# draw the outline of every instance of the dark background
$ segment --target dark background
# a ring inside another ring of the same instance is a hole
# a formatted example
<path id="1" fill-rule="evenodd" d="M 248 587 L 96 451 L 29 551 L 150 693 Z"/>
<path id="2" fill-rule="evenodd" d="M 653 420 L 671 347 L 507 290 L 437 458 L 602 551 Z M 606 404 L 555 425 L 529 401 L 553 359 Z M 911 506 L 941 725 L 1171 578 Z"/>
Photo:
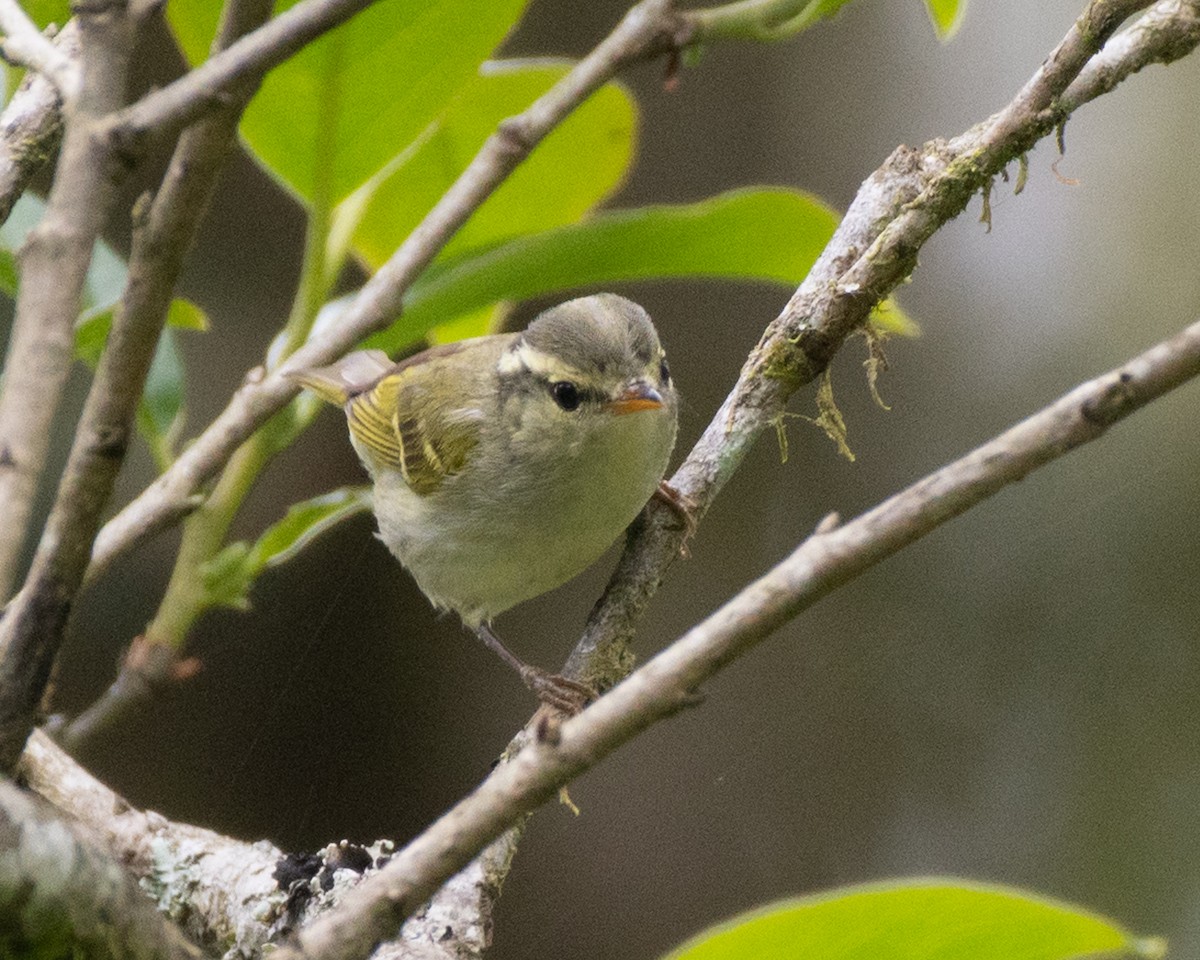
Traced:
<path id="1" fill-rule="evenodd" d="M 774 898 L 887 876 L 938 873 L 1019 884 L 1095 907 L 1143 933 L 1168 934 L 1179 958 L 1200 952 L 1200 722 L 1197 718 L 1200 535 L 1196 431 L 1200 394 L 1194 384 L 938 532 L 830 598 L 708 685 L 706 703 L 641 737 L 571 788 L 582 815 L 552 806 L 534 818 L 499 906 L 495 958 L 651 958 L 709 923 Z M 788 553 L 829 510 L 852 516 L 1086 380 L 1195 320 L 1200 299 L 1200 192 L 1196 188 L 1200 59 L 1143 74 L 1071 120 L 1057 179 L 1050 143 L 1031 154 L 1029 185 L 1019 198 L 998 182 L 990 234 L 977 221 L 979 203 L 930 241 L 901 302 L 924 326 L 921 340 L 891 343 L 883 412 L 868 397 L 857 340 L 835 362 L 834 385 L 858 462 L 850 464 L 805 420 L 789 421 L 790 461 L 765 437 L 698 531 L 690 561 L 675 566 L 640 631 L 639 650 L 646 657 Z M 195 646 L 207 669 L 82 758 L 135 803 L 247 838 L 267 837 L 290 850 L 341 839 L 409 838 L 476 783 L 531 708 L 516 680 L 449 618 L 437 618 L 361 518 L 258 584 L 252 614 L 213 613 L 197 628 Z M 896 145 L 957 133 L 1003 106 L 1082 10 L 1082 0 L 974 3 L 955 42 L 938 45 L 917 0 L 859 0 L 834 21 L 786 44 L 714 46 L 673 95 L 663 92 L 661 63 L 629 72 L 642 109 L 641 160 L 614 205 L 692 201 L 747 182 L 803 186 L 841 208 Z M 300 215 L 245 157 L 231 167 L 188 270 L 185 291 L 213 314 L 213 333 L 186 338 L 194 429 L 214 416 L 285 316 L 300 259 Z M 684 396 L 679 456 L 689 448 L 732 383 L 746 352 L 789 295 L 786 289 L 698 282 L 621 286 L 655 316 Z M 58 688 L 58 706 L 79 709 L 104 687 L 121 649 L 153 615 L 176 543 L 168 535 L 124 562 L 80 601 Z M 269 469 L 242 518 L 239 535 L 251 536 L 280 515 L 286 503 L 362 477 L 333 412 Z M 552 666 L 565 657 L 609 571 L 610 557 L 571 585 L 500 618 L 502 634 L 530 660 Z M 505 53 L 581 55 L 615 24 L 623 3 L 536 0 Z M 122 484 L 126 499 L 150 479 L 148 459 L 139 453 Z M 810 390 L 792 408 L 814 413 Z"/>

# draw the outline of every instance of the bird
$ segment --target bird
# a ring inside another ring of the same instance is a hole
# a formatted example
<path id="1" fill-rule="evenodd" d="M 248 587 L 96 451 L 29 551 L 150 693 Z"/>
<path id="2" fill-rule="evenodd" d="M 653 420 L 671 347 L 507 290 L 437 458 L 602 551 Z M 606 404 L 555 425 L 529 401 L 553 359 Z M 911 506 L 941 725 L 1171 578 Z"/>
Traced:
<path id="1" fill-rule="evenodd" d="M 515 605 L 556 588 L 586 569 L 615 541 L 656 493 L 678 510 L 680 501 L 663 479 L 676 439 L 679 399 L 659 336 L 647 312 L 633 301 L 609 292 L 568 300 L 541 313 L 521 332 L 496 334 L 436 346 L 396 363 L 380 350 L 357 351 L 326 367 L 294 369 L 287 376 L 345 411 L 352 444 L 371 479 L 379 537 L 436 609 L 451 611 L 518 674 L 541 701 L 566 714 L 578 712 L 596 693 L 587 685 L 528 664 L 511 652 L 491 627 L 493 619 Z"/>

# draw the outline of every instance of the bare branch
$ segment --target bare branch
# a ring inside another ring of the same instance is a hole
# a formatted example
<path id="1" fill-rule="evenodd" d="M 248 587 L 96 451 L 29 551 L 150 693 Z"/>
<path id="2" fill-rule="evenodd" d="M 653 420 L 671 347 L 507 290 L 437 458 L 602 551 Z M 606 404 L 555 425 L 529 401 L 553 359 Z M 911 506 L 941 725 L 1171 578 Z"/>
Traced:
<path id="1" fill-rule="evenodd" d="M 815 533 L 789 557 L 573 719 L 563 722 L 555 742 L 534 744 L 497 769 L 483 784 L 393 857 L 386 867 L 345 899 L 344 907 L 301 930 L 295 943 L 274 953 L 275 960 L 353 960 L 368 956 L 377 941 L 389 937 L 424 900 L 484 846 L 527 813 L 553 797 L 560 786 L 590 768 L 640 732 L 684 707 L 703 683 L 820 598 L 1034 470 L 1103 435 L 1109 427 L 1200 372 L 1200 322 L 1156 346 L 1117 369 L 1080 386 L 1030 418 L 845 525 Z"/>
<path id="2" fill-rule="evenodd" d="M 370 334 L 389 325 L 401 311 L 404 292 L 458 228 L 553 128 L 624 65 L 676 44 L 679 21 L 670 14 L 670 0 L 642 0 L 601 44 L 523 113 L 504 121 L 453 185 L 383 267 L 367 283 L 335 326 L 319 333 L 293 355 L 284 367 L 270 373 L 254 370 L 223 412 L 160 478 L 105 526 L 96 542 L 90 578 L 104 569 L 118 554 L 174 521 L 193 507 L 192 494 L 225 464 L 240 443 L 295 395 L 297 388 L 284 371 L 302 366 L 318 366 L 332 361 Z"/>
<path id="3" fill-rule="evenodd" d="M 80 83 L 80 71 L 77 63 L 46 36 L 42 34 L 15 0 L 0 0 L 0 32 L 5 35 L 0 41 L 0 52 L 8 60 L 34 70 L 48 78 L 55 85 L 65 102 L 72 102 L 78 95 Z"/>

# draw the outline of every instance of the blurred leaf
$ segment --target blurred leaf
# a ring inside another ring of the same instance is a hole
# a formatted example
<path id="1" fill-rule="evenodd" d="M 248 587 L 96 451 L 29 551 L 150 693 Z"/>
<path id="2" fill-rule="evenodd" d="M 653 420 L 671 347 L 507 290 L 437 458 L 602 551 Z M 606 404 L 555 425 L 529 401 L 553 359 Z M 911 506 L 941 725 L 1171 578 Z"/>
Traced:
<path id="1" fill-rule="evenodd" d="M 1065 960 L 1102 955 L 1109 960 L 1125 957 L 1160 958 L 1166 950 L 1161 940 L 1136 938 L 1109 920 L 1076 907 L 1011 888 L 930 879 L 895 881 L 845 888 L 752 911 L 709 930 L 668 955 L 663 960 L 863 960 Z"/>
<path id="2" fill-rule="evenodd" d="M 636 106 L 629 92 L 612 82 L 601 88 L 540 144 L 459 231 L 444 250 L 442 256 L 521 235 L 576 222 L 622 183 L 634 155 L 637 118 Z M 381 265 L 410 233 L 466 166 L 502 119 L 520 112 L 570 71 L 570 63 L 540 60 L 487 62 L 476 77 L 464 87 L 416 150 L 398 159 L 362 190 L 372 193 L 354 236 L 354 244 L 373 268 Z"/>
<path id="3" fill-rule="evenodd" d="M 733 191 L 692 205 L 649 207 L 601 214 L 581 223 L 511 240 L 490 249 L 468 253 L 429 268 L 410 290 L 400 321 L 367 343 L 394 352 L 423 338 L 432 327 L 506 299 L 516 300 L 624 280 L 699 276 L 771 282 L 794 286 L 801 281 L 831 236 L 839 220 L 833 210 L 813 196 L 786 189 L 762 188 Z"/>
<path id="4" fill-rule="evenodd" d="M 957 32 L 963 20 L 968 0 L 925 0 L 925 4 L 936 33 L 941 40 L 946 41 L 952 38 Z"/>
<path id="5" fill-rule="evenodd" d="M 434 344 L 449 343 L 500 332 L 513 306 L 509 300 L 500 303 L 489 305 L 479 310 L 458 317 L 444 324 L 440 324 L 430 329 L 428 339 Z"/>
<path id="6" fill-rule="evenodd" d="M 18 286 L 18 275 L 15 254 L 7 249 L 0 249 L 0 291 L 12 299 L 15 299 Z"/>
<path id="7" fill-rule="evenodd" d="M 168 309 L 167 328 L 162 331 L 137 411 L 137 425 L 159 469 L 164 471 L 174 459 L 176 441 L 182 425 L 185 395 L 185 371 L 178 352 L 172 328 L 205 331 L 209 328 L 208 318 L 202 309 L 187 300 L 176 298 Z M 84 314 L 75 326 L 75 356 L 93 369 L 97 366 L 112 326 L 114 307 L 110 306 Z"/>
<path id="8" fill-rule="evenodd" d="M 158 468 L 163 471 L 173 462 L 175 454 L 175 442 L 181 430 L 184 411 L 184 368 L 177 349 L 174 331 L 164 328 L 160 337 L 137 411 L 137 426 L 148 445 Z"/>
<path id="9" fill-rule="evenodd" d="M 77 321 L 75 328 L 75 342 L 74 349 L 75 357 L 94 370 L 98 364 L 110 330 L 113 318 L 113 307 L 86 313 Z"/>
<path id="10" fill-rule="evenodd" d="M 39 28 L 44 29 L 51 23 L 55 23 L 60 27 L 66 24 L 71 15 L 70 0 L 21 0 L 21 6 Z"/>
<path id="11" fill-rule="evenodd" d="M 339 523 L 349 518 L 372 509 L 371 488 L 363 486 L 342 488 L 291 506 L 283 519 L 272 526 L 258 539 L 247 555 L 247 566 L 256 577 L 262 570 L 289 561 L 317 537 Z"/>
<path id="12" fill-rule="evenodd" d="M 82 296 L 84 312 L 113 305 L 124 289 L 127 272 L 124 260 L 105 242 L 97 240 L 85 282 Z M 40 221 L 45 211 L 45 202 L 28 191 L 18 199 L 8 219 L 0 227 L 0 248 L 8 252 L 10 261 L 15 265 L 15 260 L 12 256 L 22 245 L 28 232 Z M 10 294 L 15 296 L 16 284 Z"/>
<path id="13" fill-rule="evenodd" d="M 182 298 L 174 298 L 170 304 L 166 320 L 167 326 L 177 329 L 184 329 L 202 332 L 207 332 L 210 327 L 209 318 L 204 310 L 189 300 Z"/>
<path id="14" fill-rule="evenodd" d="M 80 317 L 75 326 L 75 357 L 94 369 L 98 362 L 112 325 L 115 306 L 110 304 L 105 307 L 88 311 Z M 207 315 L 199 306 L 183 298 L 175 298 L 169 306 L 166 321 L 168 327 L 203 332 L 209 330 L 209 321 Z"/>
<path id="15" fill-rule="evenodd" d="M 518 20 L 528 0 L 489 0 L 485 3 L 464 3 L 459 0 L 382 0 L 271 71 L 243 117 L 241 132 L 255 157 L 276 177 L 308 203 L 320 197 L 336 204 L 383 167 L 432 122 Z M 172 0 L 166 13 L 189 62 L 196 63 L 206 56 L 214 32 L 216 4 L 209 0 Z M 293 5 L 291 0 L 276 5 L 276 13 Z"/>

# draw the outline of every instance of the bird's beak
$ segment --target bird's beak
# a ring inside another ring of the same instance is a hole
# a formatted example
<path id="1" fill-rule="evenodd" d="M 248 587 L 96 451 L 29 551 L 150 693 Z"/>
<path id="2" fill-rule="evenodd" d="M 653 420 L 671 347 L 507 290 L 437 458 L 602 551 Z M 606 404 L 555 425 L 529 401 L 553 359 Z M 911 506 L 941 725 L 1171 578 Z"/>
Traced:
<path id="1" fill-rule="evenodd" d="M 604 405 L 608 410 L 617 415 L 622 415 L 660 408 L 665 404 L 661 393 L 647 382 L 639 380 L 632 382 L 619 394 Z"/>

